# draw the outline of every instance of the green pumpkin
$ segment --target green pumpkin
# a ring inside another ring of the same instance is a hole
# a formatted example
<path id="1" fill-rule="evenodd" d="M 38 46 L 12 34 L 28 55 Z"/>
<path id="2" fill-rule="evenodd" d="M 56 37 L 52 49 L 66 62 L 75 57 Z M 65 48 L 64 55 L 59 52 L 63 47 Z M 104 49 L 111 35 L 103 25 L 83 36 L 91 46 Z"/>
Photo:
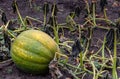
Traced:
<path id="1" fill-rule="evenodd" d="M 45 33 L 41 31 L 35 30 L 29 30 L 22 32 L 14 41 L 11 46 L 11 55 L 12 59 L 18 68 L 23 71 L 26 72 L 34 74 L 45 74 L 48 70 L 48 66 L 51 60 L 54 58 L 55 52 L 58 52 L 59 50 L 59 48 L 55 41 L 48 35 Z"/>

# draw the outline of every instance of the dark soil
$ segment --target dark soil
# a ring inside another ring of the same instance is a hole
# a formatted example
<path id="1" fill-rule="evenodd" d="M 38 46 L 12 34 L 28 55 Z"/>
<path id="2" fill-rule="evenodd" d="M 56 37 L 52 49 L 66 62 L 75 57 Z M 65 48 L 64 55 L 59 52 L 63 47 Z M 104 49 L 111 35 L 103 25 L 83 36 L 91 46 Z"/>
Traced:
<path id="1" fill-rule="evenodd" d="M 51 79 L 51 76 L 49 74 L 45 76 L 34 75 L 36 76 L 29 74 L 27 74 L 23 72 L 16 68 L 17 67 L 13 64 L 10 65 L 1 69 L 0 72 L 0 79 Z"/>
<path id="2" fill-rule="evenodd" d="M 75 5 L 76 5 L 80 6 L 82 10 L 80 16 L 75 18 L 75 21 L 80 24 L 81 24 L 81 26 L 84 21 L 85 11 L 84 12 L 85 3 L 81 0 L 56 0 L 57 5 L 58 3 L 58 8 L 59 10 L 57 20 L 58 18 L 58 23 L 65 23 L 66 17 L 70 12 L 71 10 L 72 12 Z M 43 21 L 43 14 L 42 9 L 41 11 L 43 5 L 45 1 L 51 4 L 53 4 L 54 0 L 36 0 L 32 3 L 36 4 L 37 7 L 35 9 L 34 6 L 31 8 L 30 7 L 29 0 L 17 0 L 18 4 L 18 7 L 20 12 L 22 16 L 22 17 L 29 16 L 33 17 L 34 18 L 41 19 L 39 20 Z M 12 64 L 11 64 L 0 69 L 0 79 L 52 79 L 50 74 L 49 74 L 45 76 L 33 75 L 22 72 L 18 69 L 16 67 L 13 62 Z M 114 21 L 120 17 L 120 2 L 116 2 L 113 0 L 108 0 L 107 11 L 107 15 L 110 20 Z M 2 9 L 6 14 L 8 20 L 14 19 L 13 20 L 18 18 L 17 14 L 13 12 L 11 5 L 12 5 L 12 0 L 0 0 L 0 9 Z M 97 48 L 93 46 L 97 44 L 96 40 L 101 39 L 103 40 L 103 38 L 106 32 L 106 30 L 96 29 L 95 28 L 93 35 L 94 39 L 93 37 L 92 44 L 93 48 L 91 49 L 95 50 L 98 49 L 101 45 L 101 43 L 100 43 L 98 48 Z M 97 7 L 97 17 L 103 17 L 103 12 L 100 11 L 99 0 L 98 0 Z M 68 35 L 70 34 L 65 32 L 67 34 L 65 34 L 67 38 L 71 38 Z M 34 26 L 38 26 L 42 24 L 35 23 Z M 0 19 L 0 26 L 4 24 L 3 23 Z M 101 25 L 105 25 L 103 21 L 103 24 L 99 24 Z M 66 75 L 68 75 L 68 73 L 63 74 Z M 91 78 L 89 77 L 89 79 L 93 79 Z M 13 26 L 16 27 L 16 26 L 17 25 Z M 120 52 L 119 50 L 118 53 Z M 49 14 L 48 16 L 50 16 Z M 98 39 L 96 39 L 97 37 Z M 87 77 L 86 79 L 88 79 Z"/>

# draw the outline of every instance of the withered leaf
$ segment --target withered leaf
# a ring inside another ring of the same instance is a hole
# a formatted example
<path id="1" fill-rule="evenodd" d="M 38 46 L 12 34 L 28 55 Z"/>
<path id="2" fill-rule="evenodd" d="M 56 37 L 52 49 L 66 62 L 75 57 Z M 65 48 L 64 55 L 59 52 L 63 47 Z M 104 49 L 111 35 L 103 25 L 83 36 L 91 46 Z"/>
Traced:
<path id="1" fill-rule="evenodd" d="M 3 11 L 2 16 L 2 18 L 1 19 L 5 25 L 8 21 L 8 20 L 5 13 Z"/>
<path id="2" fill-rule="evenodd" d="M 43 12 L 46 17 L 49 12 L 49 4 L 46 2 L 45 1 L 43 8 Z"/>
<path id="3" fill-rule="evenodd" d="M 83 47 L 82 47 L 79 39 L 77 39 L 72 47 L 72 55 L 73 57 L 77 57 L 82 50 L 83 52 Z"/>

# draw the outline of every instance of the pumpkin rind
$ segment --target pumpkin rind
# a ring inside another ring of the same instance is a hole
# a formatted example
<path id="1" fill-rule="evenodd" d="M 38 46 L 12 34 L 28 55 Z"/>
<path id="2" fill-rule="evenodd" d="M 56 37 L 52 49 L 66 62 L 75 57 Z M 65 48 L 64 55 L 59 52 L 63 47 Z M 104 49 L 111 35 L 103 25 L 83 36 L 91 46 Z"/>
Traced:
<path id="1" fill-rule="evenodd" d="M 13 60 L 17 67 L 25 72 L 38 74 L 42 74 L 47 72 L 48 70 L 48 65 L 53 58 L 55 54 L 55 52 L 59 51 L 59 48 L 55 41 L 48 35 L 45 33 L 41 31 L 35 30 L 28 30 L 23 32 L 14 40 L 14 41 L 11 46 L 11 56 Z"/>

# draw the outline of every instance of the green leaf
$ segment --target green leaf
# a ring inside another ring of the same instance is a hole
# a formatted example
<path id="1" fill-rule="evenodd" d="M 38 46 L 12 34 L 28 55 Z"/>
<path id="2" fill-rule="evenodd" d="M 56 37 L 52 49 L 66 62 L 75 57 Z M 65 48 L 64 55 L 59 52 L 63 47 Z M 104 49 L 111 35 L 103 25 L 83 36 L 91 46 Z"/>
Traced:
<path id="1" fill-rule="evenodd" d="M 99 70 L 101 67 L 99 63 L 100 62 L 94 61 L 94 63 L 95 67 Z"/>

